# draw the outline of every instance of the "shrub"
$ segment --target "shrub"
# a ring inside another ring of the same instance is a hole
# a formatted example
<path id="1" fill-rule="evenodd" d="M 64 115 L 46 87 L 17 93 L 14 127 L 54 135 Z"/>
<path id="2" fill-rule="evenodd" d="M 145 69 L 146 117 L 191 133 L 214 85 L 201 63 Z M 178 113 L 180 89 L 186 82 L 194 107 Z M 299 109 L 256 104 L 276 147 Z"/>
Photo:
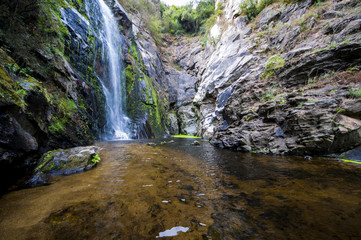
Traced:
<path id="1" fill-rule="evenodd" d="M 267 79 L 271 77 L 276 71 L 284 66 L 285 61 L 280 54 L 278 54 L 270 57 L 267 61 L 265 65 L 265 67 L 261 76 L 262 79 Z"/>
<path id="2" fill-rule="evenodd" d="M 263 11 L 263 9 L 267 7 L 269 5 L 275 2 L 277 0 L 261 0 L 258 4 L 258 1 L 256 0 L 246 0 L 242 2 L 240 6 L 240 13 L 245 15 L 248 17 L 249 21 L 251 21 L 255 18 L 256 18 L 259 13 Z"/>
<path id="3" fill-rule="evenodd" d="M 100 162 L 101 159 L 98 154 L 95 154 L 92 159 L 91 161 L 94 163 L 96 163 Z"/>
<path id="4" fill-rule="evenodd" d="M 349 90 L 349 96 L 352 98 L 360 98 L 361 100 L 361 89 L 357 89 L 359 90 L 352 88 Z"/>
<path id="5" fill-rule="evenodd" d="M 163 32 L 172 34 L 176 35 L 185 33 L 196 34 L 201 33 L 205 31 L 205 24 L 207 29 L 212 23 L 209 22 L 208 19 L 212 18 L 211 22 L 215 23 L 214 22 L 217 16 L 216 14 L 222 15 L 222 11 L 220 8 L 215 14 L 214 0 L 204 0 L 199 2 L 197 8 L 194 9 L 192 4 L 180 7 L 173 6 L 169 7 L 164 7 L 162 11 Z"/>

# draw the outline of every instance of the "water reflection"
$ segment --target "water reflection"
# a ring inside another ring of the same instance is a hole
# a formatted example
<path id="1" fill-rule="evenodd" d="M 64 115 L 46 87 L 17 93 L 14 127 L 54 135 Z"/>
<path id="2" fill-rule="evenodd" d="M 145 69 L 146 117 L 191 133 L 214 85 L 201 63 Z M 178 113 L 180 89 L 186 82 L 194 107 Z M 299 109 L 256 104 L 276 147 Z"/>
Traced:
<path id="1" fill-rule="evenodd" d="M 176 239 L 356 239 L 361 236 L 360 224 L 361 220 L 361 184 L 360 167 L 327 159 L 315 158 L 310 160 L 299 157 L 258 156 L 233 152 L 214 148 L 206 142 L 201 142 L 200 146 L 191 146 L 192 140 L 177 140 L 177 142 L 148 146 L 146 142 L 134 141 L 124 142 L 98 143 L 104 149 L 100 155 L 103 160 L 97 168 L 87 172 L 60 178 L 52 185 L 9 193 L 0 199 L 0 239 L 153 239 L 157 237 L 172 237 Z"/>

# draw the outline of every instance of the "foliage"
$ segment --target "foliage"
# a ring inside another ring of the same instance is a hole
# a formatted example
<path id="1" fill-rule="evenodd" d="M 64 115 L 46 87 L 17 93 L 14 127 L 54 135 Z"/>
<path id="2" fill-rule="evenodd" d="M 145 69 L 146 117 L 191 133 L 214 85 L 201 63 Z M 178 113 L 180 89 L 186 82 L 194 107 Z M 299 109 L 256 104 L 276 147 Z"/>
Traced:
<path id="1" fill-rule="evenodd" d="M 301 0 L 255 0 L 244 0 L 240 5 L 240 14 L 243 14 L 247 16 L 249 20 L 250 21 L 254 20 L 266 7 L 276 2 L 282 2 L 288 4 L 297 3 L 303 1 Z"/>
<path id="2" fill-rule="evenodd" d="M 357 89 L 359 90 L 352 88 L 349 90 L 349 94 L 351 98 L 360 98 L 361 100 L 361 89 Z"/>
<path id="3" fill-rule="evenodd" d="M 300 30 L 301 32 L 305 31 L 309 29 L 309 26 L 307 24 L 312 18 L 316 19 L 320 16 L 318 14 L 313 12 L 310 12 L 301 17 L 298 21 L 301 28 Z"/>
<path id="4" fill-rule="evenodd" d="M 208 40 L 208 34 L 205 34 L 201 40 L 201 44 L 202 48 L 205 48 Z"/>
<path id="5" fill-rule="evenodd" d="M 347 69 L 348 74 L 349 73 L 352 73 L 356 71 L 360 71 L 360 68 L 356 66 L 352 67 L 351 67 Z"/>
<path id="6" fill-rule="evenodd" d="M 222 15 L 221 4 L 216 12 L 214 5 L 215 5 L 214 0 L 201 0 L 195 9 L 192 4 L 180 7 L 175 6 L 165 7 L 162 10 L 163 32 L 177 35 L 178 34 L 188 33 L 191 34 L 196 34 L 205 32 L 208 27 L 214 22 L 218 15 Z"/>
<path id="7" fill-rule="evenodd" d="M 98 154 L 95 154 L 92 159 L 91 161 L 94 163 L 96 163 L 100 162 L 101 159 Z"/>
<path id="8" fill-rule="evenodd" d="M 277 0 L 260 0 L 259 2 L 256 0 L 246 0 L 242 2 L 240 6 L 240 13 L 246 15 L 250 21 L 257 17 L 258 14 L 262 12 L 264 8 L 265 8 L 269 5 L 275 2 Z"/>
<path id="9" fill-rule="evenodd" d="M 276 100 L 276 96 L 277 88 L 278 84 L 274 85 L 266 90 L 263 94 L 261 101 L 263 102 L 272 101 Z M 281 99 L 282 100 L 284 100 L 282 96 Z"/>
<path id="10" fill-rule="evenodd" d="M 321 76 L 316 76 L 312 78 L 309 78 L 307 82 L 307 84 L 310 84 L 308 85 L 315 83 L 316 83 L 321 80 L 326 79 L 333 77 L 336 73 L 335 71 L 331 71 L 331 72 L 325 74 Z M 312 71 L 311 72 L 312 74 Z"/>
<path id="11" fill-rule="evenodd" d="M 67 99 L 63 98 L 61 99 L 60 100 L 60 106 L 65 115 L 71 116 L 69 115 L 77 109 L 77 107 L 74 101 L 70 99 Z"/>
<path id="12" fill-rule="evenodd" d="M 31 69 L 35 70 L 46 76 L 49 71 L 50 67 L 40 63 L 33 50 L 44 49 L 45 54 L 52 56 L 56 50 L 64 47 L 63 39 L 64 35 L 68 34 L 67 30 L 58 19 L 60 8 L 65 6 L 64 1 L 48 0 L 24 0 L 20 1 L 8 0 L 3 0 L 0 4 L 0 43 L 10 50 L 11 57 L 19 64 L 21 73 L 25 76 L 28 74 L 31 75 Z"/>
<path id="13" fill-rule="evenodd" d="M 127 66 L 125 70 L 127 94 L 127 115 L 135 125 L 133 127 L 140 128 L 138 132 L 139 133 L 149 137 L 154 136 L 158 137 L 164 132 L 165 126 L 165 110 L 166 98 L 160 94 L 153 79 L 147 76 L 147 71 L 134 39 L 133 37 L 128 51 L 128 55 L 131 60 L 131 64 Z M 146 125 L 152 130 L 149 131 L 143 127 L 144 121 L 140 122 L 139 119 L 147 119 Z"/>
<path id="14" fill-rule="evenodd" d="M 271 77 L 276 71 L 284 66 L 285 61 L 280 54 L 277 54 L 272 56 L 266 61 L 265 67 L 261 76 L 262 79 L 267 79 Z"/>
<path id="15" fill-rule="evenodd" d="M 48 128 L 49 132 L 53 134 L 63 132 L 65 130 L 65 126 L 67 122 L 67 119 L 63 118 L 53 117 L 52 119 L 52 123 Z"/>

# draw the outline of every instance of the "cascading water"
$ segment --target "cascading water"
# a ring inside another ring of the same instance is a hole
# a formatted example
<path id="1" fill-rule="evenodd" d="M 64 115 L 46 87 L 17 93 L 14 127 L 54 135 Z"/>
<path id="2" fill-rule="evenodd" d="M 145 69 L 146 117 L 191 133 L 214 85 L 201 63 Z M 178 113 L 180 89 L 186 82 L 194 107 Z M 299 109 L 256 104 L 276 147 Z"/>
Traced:
<path id="1" fill-rule="evenodd" d="M 126 115 L 123 109 L 124 109 L 126 95 L 125 88 L 125 79 L 124 66 L 122 58 L 121 49 L 122 40 L 118 25 L 110 9 L 103 0 L 86 0 L 85 2 L 87 14 L 89 16 L 91 23 L 97 31 L 97 35 L 102 43 L 102 62 L 105 66 L 101 73 L 100 81 L 101 81 L 106 100 L 106 106 L 107 122 L 105 132 L 103 138 L 106 140 L 129 139 L 129 132 L 128 128 L 130 120 Z"/>

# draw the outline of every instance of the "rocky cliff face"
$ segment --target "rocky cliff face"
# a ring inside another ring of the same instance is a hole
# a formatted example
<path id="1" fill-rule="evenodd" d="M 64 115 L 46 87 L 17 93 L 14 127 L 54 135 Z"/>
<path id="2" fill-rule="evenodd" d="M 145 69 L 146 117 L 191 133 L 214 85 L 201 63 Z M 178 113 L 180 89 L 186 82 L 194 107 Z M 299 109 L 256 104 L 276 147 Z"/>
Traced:
<path id="1" fill-rule="evenodd" d="M 126 64 L 127 98 L 127 109 L 128 115 L 132 120 L 133 124 L 132 129 L 134 134 L 133 138 L 142 138 L 163 137 L 167 132 L 167 128 L 166 124 L 167 118 L 167 113 L 169 106 L 165 73 L 160 54 L 154 40 L 149 31 L 144 24 L 145 19 L 142 18 L 137 11 L 127 13 L 130 20 L 130 31 L 128 37 L 128 46 L 122 51 L 126 53 L 125 60 Z"/>
<path id="2" fill-rule="evenodd" d="M 99 42 L 95 39 L 88 21 L 84 15 L 84 6 L 75 1 L 68 3 L 64 1 L 6 1 L 0 5 L 4 11 L 1 16 L 0 45 L 0 93 L 1 97 L 0 104 L 0 162 L 1 176 L 5 178 L 15 175 L 12 171 L 33 165 L 39 153 L 55 148 L 89 144 L 98 136 L 105 122 L 103 115 L 104 107 L 104 99 L 101 87 L 94 70 L 97 57 L 99 53 L 96 49 Z"/>
<path id="3" fill-rule="evenodd" d="M 102 86 L 99 80 L 107 71 L 107 67 L 102 62 L 102 42 L 97 33 L 97 25 L 91 15 L 94 9 L 86 9 L 85 1 L 74 0 L 66 1 L 29 1 L 6 1 L 0 5 L 3 10 L 0 16 L 0 161 L 0 175 L 9 182 L 9 177 L 29 166 L 33 166 L 41 153 L 51 149 L 90 144 L 101 135 L 105 124 L 105 101 Z M 129 116 L 132 120 L 133 137 L 158 137 L 165 133 L 165 121 L 167 102 L 163 87 L 164 75 L 160 56 L 152 38 L 136 18 L 127 14 L 117 1 L 110 0 L 106 1 L 116 16 L 123 39 L 121 48 L 126 66 L 128 105 Z"/>
<path id="4" fill-rule="evenodd" d="M 196 133 L 208 139 L 216 146 L 243 151 L 283 154 L 321 154 L 345 151 L 361 145 L 361 101 L 360 96 L 361 90 L 361 6 L 359 1 L 335 1 L 315 2 L 309 0 L 291 4 L 275 3 L 267 7 L 251 22 L 239 13 L 239 1 L 220 1 L 224 7 L 222 16 L 218 17 L 216 25 L 211 29 L 206 48 L 202 48 L 200 39 L 191 40 L 179 39 L 173 53 L 174 62 L 179 65 L 178 77 L 184 75 L 191 79 L 192 86 L 186 86 L 179 81 L 184 93 L 190 90 L 194 96 L 189 95 L 188 100 L 175 108 L 179 118 L 180 132 L 190 134 Z M 178 104 L 179 95 L 186 95 L 175 92 Z M 174 75 L 173 71 L 168 71 L 170 76 Z"/>

